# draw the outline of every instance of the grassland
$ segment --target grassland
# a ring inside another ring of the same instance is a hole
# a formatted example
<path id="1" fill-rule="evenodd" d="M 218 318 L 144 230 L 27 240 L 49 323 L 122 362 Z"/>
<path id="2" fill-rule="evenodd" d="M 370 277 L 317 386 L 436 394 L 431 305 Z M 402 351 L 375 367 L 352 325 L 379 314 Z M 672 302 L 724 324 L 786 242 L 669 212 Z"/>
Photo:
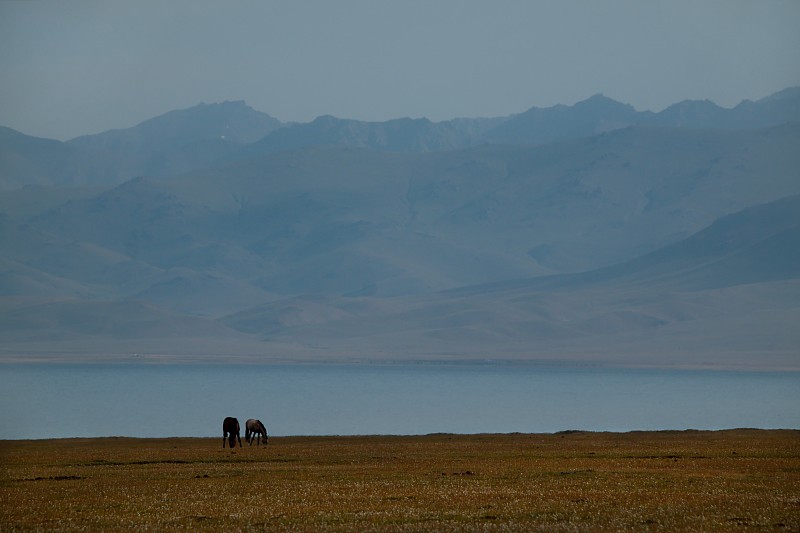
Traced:
<path id="1" fill-rule="evenodd" d="M 115 530 L 134 529 L 411 531 L 420 530 L 525 530 L 564 531 L 603 530 L 638 531 L 657 530 L 694 531 L 774 529 L 800 532 L 800 431 L 735 430 L 716 432 L 670 432 L 461 435 L 272 438 L 269 446 L 222 449 L 222 439 L 138 439 L 116 438 L 0 442 L 1 486 L 0 530 Z"/>

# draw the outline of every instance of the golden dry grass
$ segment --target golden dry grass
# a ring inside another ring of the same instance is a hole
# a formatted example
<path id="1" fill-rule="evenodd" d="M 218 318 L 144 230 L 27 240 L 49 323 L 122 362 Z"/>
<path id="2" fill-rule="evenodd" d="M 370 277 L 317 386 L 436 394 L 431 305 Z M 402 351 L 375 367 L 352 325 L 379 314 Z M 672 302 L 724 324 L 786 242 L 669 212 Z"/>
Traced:
<path id="1" fill-rule="evenodd" d="M 410 530 L 675 531 L 753 530 L 774 529 L 800 532 L 800 431 L 739 430 L 718 432 L 569 433 L 550 435 L 439 435 L 403 437 L 314 437 L 272 438 L 269 446 L 221 449 L 221 439 L 80 439 L 0 442 L 2 502 L 0 529 L 4 531 L 25 529 L 66 530 L 177 529 L 400 531 Z"/>

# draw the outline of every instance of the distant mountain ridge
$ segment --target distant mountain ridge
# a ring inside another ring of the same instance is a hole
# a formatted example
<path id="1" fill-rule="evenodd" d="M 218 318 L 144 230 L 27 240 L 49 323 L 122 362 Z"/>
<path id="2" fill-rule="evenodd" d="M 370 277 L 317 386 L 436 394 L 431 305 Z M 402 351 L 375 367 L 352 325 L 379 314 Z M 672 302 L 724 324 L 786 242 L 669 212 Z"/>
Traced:
<path id="1" fill-rule="evenodd" d="M 133 353 L 255 361 L 302 360 L 460 361 L 464 360 L 565 361 L 590 364 L 662 365 L 800 369 L 800 112 L 800 89 L 791 89 L 725 110 L 708 101 L 682 102 L 657 113 L 641 112 L 599 94 L 574 105 L 531 110 L 509 117 L 432 122 L 424 118 L 366 122 L 324 116 L 306 124 L 284 124 L 239 102 L 203 105 L 162 115 L 134 127 L 62 142 L 35 138 L 0 127 L 0 359 L 99 357 L 125 360 Z"/>
<path id="2" fill-rule="evenodd" d="M 145 121 L 131 128 L 111 130 L 98 134 L 81 136 L 66 142 L 72 145 L 85 147 L 100 144 L 112 148 L 127 144 L 136 144 L 150 151 L 167 150 L 174 149 L 189 143 L 219 138 L 238 143 L 247 143 L 254 142 L 270 132 L 283 126 L 280 121 L 264 113 L 256 111 L 242 101 L 224 101 L 226 102 L 208 104 L 202 103 L 190 108 L 172 111 Z"/>
<path id="3" fill-rule="evenodd" d="M 692 128 L 710 128 L 733 129 L 766 127 L 787 122 L 795 122 L 800 120 L 800 88 L 789 88 L 754 102 L 746 100 L 731 109 L 721 108 L 709 100 L 699 101 L 686 101 L 674 104 L 652 117 L 651 123 L 655 125 L 674 126 Z"/>
<path id="4" fill-rule="evenodd" d="M 0 190 L 8 190 L 31 184 L 68 186 L 111 185 L 142 175 L 161 177 L 275 152 L 321 145 L 338 145 L 398 152 L 424 152 L 456 150 L 488 144 L 538 145 L 590 136 L 636 125 L 698 129 L 749 129 L 769 127 L 800 120 L 800 88 L 789 88 L 755 102 L 744 101 L 732 109 L 721 108 L 709 101 L 687 101 L 675 104 L 658 113 L 638 110 L 599 94 L 571 106 L 559 105 L 547 108 L 532 108 L 517 115 L 493 118 L 463 118 L 440 122 L 403 118 L 382 122 L 368 122 L 324 116 L 304 124 L 285 124 L 266 114 L 254 110 L 241 101 L 199 105 L 149 119 L 134 127 L 79 137 L 63 143 L 56 141 L 37 142 L 35 138 L 8 129 L 0 138 Z"/>
<path id="5" fill-rule="evenodd" d="M 189 171 L 217 161 L 247 144 L 255 141 L 272 131 L 283 126 L 281 122 L 263 113 L 254 110 L 241 101 L 214 104 L 200 104 L 191 108 L 174 111 L 145 121 L 133 127 L 78 137 L 64 143 L 52 140 L 42 140 L 3 128 L 5 133 L 0 136 L 0 190 L 33 184 L 65 186 L 112 185 L 143 175 L 159 177 Z"/>
<path id="6" fill-rule="evenodd" d="M 330 144 L 395 151 L 435 151 L 461 149 L 488 143 L 538 145 L 590 136 L 636 125 L 701 129 L 747 129 L 773 126 L 800 120 L 800 89 L 788 89 L 756 102 L 745 101 L 731 109 L 722 108 L 709 101 L 687 101 L 676 104 L 658 113 L 648 111 L 638 112 L 632 107 L 599 94 L 571 106 L 559 105 L 547 108 L 532 108 L 520 114 L 490 119 L 460 119 L 436 123 L 423 119 L 399 119 L 381 123 L 363 122 L 326 116 L 317 118 L 312 123 L 295 125 L 273 132 L 250 149 L 257 154 L 322 144 Z"/>
<path id="7" fill-rule="evenodd" d="M 623 104 L 599 94 L 591 97 L 572 106 L 559 105 L 547 108 L 532 108 L 510 119 L 487 133 L 487 138 L 493 142 L 504 144 L 545 144 L 549 142 L 589 136 L 647 122 L 643 118 L 649 118 L 651 113 L 637 113 L 632 106 Z"/>

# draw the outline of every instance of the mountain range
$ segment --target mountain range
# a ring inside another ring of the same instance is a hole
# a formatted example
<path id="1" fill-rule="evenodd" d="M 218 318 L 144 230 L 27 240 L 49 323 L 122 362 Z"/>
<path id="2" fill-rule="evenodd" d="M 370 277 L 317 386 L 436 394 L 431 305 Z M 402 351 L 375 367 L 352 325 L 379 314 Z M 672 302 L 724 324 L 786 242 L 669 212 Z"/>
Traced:
<path id="1" fill-rule="evenodd" d="M 66 142 L 35 138 L 0 127 L 0 356 L 5 359 L 160 358 L 267 361 L 512 361 L 649 366 L 707 366 L 737 368 L 800 368 L 800 89 L 795 88 L 726 110 L 710 102 L 680 102 L 658 113 L 641 112 L 599 94 L 572 106 L 530 109 L 514 116 L 432 122 L 422 118 L 367 122 L 324 116 L 304 124 L 285 124 L 240 102 L 203 104 L 150 119 L 132 128 L 79 137 Z"/>

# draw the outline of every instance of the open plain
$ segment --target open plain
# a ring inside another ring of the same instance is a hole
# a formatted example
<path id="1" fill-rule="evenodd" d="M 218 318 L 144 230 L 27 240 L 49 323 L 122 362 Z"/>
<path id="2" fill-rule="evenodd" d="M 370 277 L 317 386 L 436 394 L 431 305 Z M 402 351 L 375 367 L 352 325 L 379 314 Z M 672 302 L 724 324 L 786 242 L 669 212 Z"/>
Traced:
<path id="1" fill-rule="evenodd" d="M 120 438 L 0 441 L 1 481 L 0 530 L 112 530 L 141 529 L 399 531 L 413 530 L 534 530 L 553 531 L 606 530 L 629 531 L 800 530 L 800 430 L 732 430 L 611 433 L 570 432 L 549 434 L 305 437 L 272 438 L 268 446 L 222 449 L 222 438 L 129 439 Z"/>

